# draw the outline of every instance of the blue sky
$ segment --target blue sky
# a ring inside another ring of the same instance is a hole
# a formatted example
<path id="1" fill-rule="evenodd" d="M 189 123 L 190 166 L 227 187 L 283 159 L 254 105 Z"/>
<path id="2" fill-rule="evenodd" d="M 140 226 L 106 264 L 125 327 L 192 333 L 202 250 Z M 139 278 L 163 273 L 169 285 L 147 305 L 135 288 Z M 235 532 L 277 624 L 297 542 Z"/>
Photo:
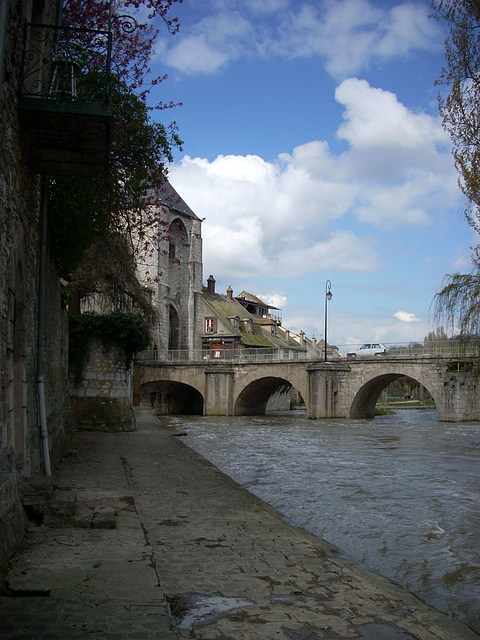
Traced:
<path id="1" fill-rule="evenodd" d="M 187 0 L 174 8 L 182 27 L 175 37 L 165 33 L 159 41 L 152 67 L 155 72 L 168 74 L 168 80 L 155 89 L 150 101 L 180 101 L 184 105 L 160 114 L 164 120 L 176 120 L 185 143 L 170 169 L 170 182 L 203 222 L 204 282 L 213 273 L 219 292 L 248 290 L 283 310 L 284 326 L 323 338 L 325 281 L 331 280 L 333 297 L 329 305 L 329 342 L 341 345 L 372 341 L 391 343 L 422 340 L 433 324 L 430 307 L 445 274 L 470 269 L 470 247 L 477 242 L 463 215 L 463 202 L 451 156 L 450 141 L 440 124 L 435 83 L 444 62 L 444 26 L 429 18 L 430 2 L 421 0 Z"/>

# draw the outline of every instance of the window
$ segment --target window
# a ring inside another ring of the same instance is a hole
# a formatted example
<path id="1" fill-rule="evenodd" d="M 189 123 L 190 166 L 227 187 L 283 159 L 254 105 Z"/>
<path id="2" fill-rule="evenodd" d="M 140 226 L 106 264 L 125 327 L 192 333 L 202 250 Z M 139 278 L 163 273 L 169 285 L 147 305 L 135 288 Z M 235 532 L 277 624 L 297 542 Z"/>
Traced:
<path id="1" fill-rule="evenodd" d="M 176 255 L 176 248 L 174 243 L 169 243 L 169 259 L 172 263 L 175 259 Z"/>
<path id="2" fill-rule="evenodd" d="M 216 330 L 216 318 L 210 317 L 206 318 L 205 319 L 205 333 L 214 333 Z"/>

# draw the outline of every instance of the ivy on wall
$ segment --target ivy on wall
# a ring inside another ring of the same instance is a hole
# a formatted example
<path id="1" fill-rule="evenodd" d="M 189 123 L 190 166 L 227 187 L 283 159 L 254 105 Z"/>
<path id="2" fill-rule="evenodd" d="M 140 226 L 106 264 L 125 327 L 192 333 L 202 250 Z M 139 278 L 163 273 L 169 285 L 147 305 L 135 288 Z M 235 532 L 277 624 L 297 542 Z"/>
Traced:
<path id="1" fill-rule="evenodd" d="M 143 319 L 133 314 L 115 311 L 109 314 L 102 315 L 91 312 L 69 316 L 69 358 L 76 384 L 81 381 L 88 353 L 89 341 L 93 338 L 99 340 L 106 350 L 115 345 L 125 349 L 125 369 L 129 368 L 136 353 L 145 349 L 150 341 L 149 330 Z"/>

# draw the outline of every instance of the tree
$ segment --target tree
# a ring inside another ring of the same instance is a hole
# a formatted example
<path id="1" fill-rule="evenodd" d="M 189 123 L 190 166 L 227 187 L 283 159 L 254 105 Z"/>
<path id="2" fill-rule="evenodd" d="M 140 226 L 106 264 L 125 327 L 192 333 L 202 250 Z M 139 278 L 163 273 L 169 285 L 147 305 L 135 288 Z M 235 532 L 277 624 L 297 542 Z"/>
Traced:
<path id="1" fill-rule="evenodd" d="M 143 3 L 139 0 L 125 0 L 121 2 L 97 0 L 70 0 L 65 4 L 64 19 L 71 26 L 113 29 L 114 72 L 110 80 L 110 105 L 112 112 L 112 135 L 108 175 L 103 178 L 52 178 L 50 188 L 50 226 L 53 253 L 71 291 L 83 295 L 99 291 L 114 300 L 124 295 L 145 311 L 149 308 L 135 274 L 135 254 L 140 248 L 143 254 L 154 251 L 151 230 L 161 228 L 159 206 L 167 174 L 167 163 L 173 160 L 173 149 L 182 145 L 175 121 L 167 126 L 152 120 L 145 98 L 151 85 L 160 80 L 148 81 L 148 61 L 152 51 L 156 31 L 149 25 L 138 25 L 134 31 L 122 30 L 122 10 L 137 9 Z M 165 21 L 170 31 L 175 32 L 178 27 L 176 19 L 167 19 L 167 11 L 176 0 L 145 0 L 151 19 L 158 15 Z M 93 68 L 78 81 L 80 94 L 83 87 L 103 81 L 100 70 Z M 162 110 L 170 105 L 159 104 Z"/>
<path id="2" fill-rule="evenodd" d="M 444 126 L 452 139 L 455 164 L 459 174 L 459 185 L 467 200 L 465 214 L 469 223 L 476 232 L 480 232 L 480 0 L 432 0 L 432 6 L 435 17 L 446 22 L 450 31 L 445 42 L 446 64 L 437 83 L 448 88 L 447 96 L 439 95 L 439 107 Z M 468 335 L 478 333 L 480 314 L 480 245 L 473 248 L 471 273 L 447 275 L 443 286 L 435 297 L 435 314 L 438 321 L 442 321 L 453 330 Z"/>
<path id="3" fill-rule="evenodd" d="M 64 0 L 63 19 L 66 25 L 82 28 L 94 28 L 110 32 L 112 36 L 112 63 L 113 71 L 122 84 L 139 93 L 143 101 L 151 87 L 166 79 L 166 76 L 151 77 L 150 63 L 155 43 L 161 29 L 153 25 L 156 18 L 161 18 L 170 33 L 175 34 L 179 29 L 178 18 L 169 16 L 169 11 L 175 3 L 181 4 L 184 0 Z M 147 21 L 142 23 L 137 20 L 143 7 L 143 16 L 147 11 Z M 161 103 L 156 108 L 164 108 L 173 105 Z"/>

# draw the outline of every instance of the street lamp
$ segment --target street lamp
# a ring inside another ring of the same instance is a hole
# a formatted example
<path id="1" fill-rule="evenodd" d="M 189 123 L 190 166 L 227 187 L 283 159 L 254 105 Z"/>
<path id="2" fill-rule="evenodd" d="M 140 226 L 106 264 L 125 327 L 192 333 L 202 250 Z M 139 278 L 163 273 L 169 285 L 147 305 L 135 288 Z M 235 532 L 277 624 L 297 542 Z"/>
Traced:
<path id="1" fill-rule="evenodd" d="M 327 279 L 325 287 L 325 315 L 324 334 L 325 348 L 324 359 L 327 363 L 327 304 L 332 298 L 331 285 L 331 281 Z"/>

